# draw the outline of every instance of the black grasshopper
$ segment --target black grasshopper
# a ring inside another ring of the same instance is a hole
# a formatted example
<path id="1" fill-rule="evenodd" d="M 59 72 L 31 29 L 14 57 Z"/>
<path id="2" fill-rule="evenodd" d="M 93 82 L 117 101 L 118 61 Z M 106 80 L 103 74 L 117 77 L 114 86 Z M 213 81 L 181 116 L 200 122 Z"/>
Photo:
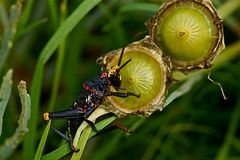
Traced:
<path id="1" fill-rule="evenodd" d="M 73 151 L 78 151 L 73 144 L 73 139 L 79 126 L 80 126 L 83 121 L 87 122 L 92 128 L 94 131 L 98 132 L 93 122 L 87 119 L 91 114 L 103 101 L 107 96 L 115 96 L 125 98 L 129 96 L 134 96 L 138 98 L 141 95 L 130 92 L 123 93 L 118 91 L 121 89 L 121 78 L 120 73 L 121 69 L 127 65 L 131 60 L 130 59 L 121 65 L 121 63 L 124 51 L 124 48 L 123 48 L 117 65 L 108 70 L 106 68 L 106 63 L 103 67 L 101 73 L 92 79 L 86 81 L 83 85 L 83 89 L 77 99 L 73 103 L 70 109 L 65 110 L 57 112 L 45 112 L 43 115 L 43 120 L 48 121 L 51 119 L 67 119 L 68 129 L 68 137 L 52 126 L 51 127 L 56 133 L 69 142 Z M 111 91 L 111 87 L 115 88 L 117 92 Z"/>

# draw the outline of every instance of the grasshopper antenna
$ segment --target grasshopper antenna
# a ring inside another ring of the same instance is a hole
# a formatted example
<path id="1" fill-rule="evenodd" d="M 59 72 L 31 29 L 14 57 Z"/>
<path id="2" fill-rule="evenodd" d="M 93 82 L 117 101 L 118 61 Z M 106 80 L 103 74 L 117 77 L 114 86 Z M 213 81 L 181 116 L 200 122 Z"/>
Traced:
<path id="1" fill-rule="evenodd" d="M 127 61 L 122 65 L 121 64 L 122 59 L 125 49 L 125 47 L 123 47 L 123 48 L 120 55 L 119 59 L 118 64 L 119 67 L 118 72 L 132 60 L 130 59 Z M 120 67 L 120 65 L 121 65 L 121 66 Z"/>
<path id="2" fill-rule="evenodd" d="M 124 46 L 123 48 L 120 55 L 118 63 L 118 66 L 122 65 L 121 64 L 122 59 L 125 48 Z"/>
<path id="3" fill-rule="evenodd" d="M 131 61 L 131 59 L 129 59 L 129 60 L 125 62 L 122 66 L 119 67 L 118 71 L 119 71 Z"/>

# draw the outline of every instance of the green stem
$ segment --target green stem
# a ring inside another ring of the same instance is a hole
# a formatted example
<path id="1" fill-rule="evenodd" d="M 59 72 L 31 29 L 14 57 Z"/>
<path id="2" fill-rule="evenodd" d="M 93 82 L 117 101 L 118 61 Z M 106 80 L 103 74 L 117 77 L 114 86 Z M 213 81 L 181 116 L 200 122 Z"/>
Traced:
<path id="1" fill-rule="evenodd" d="M 50 16 L 53 26 L 54 29 L 56 29 L 58 25 L 58 20 L 57 11 L 57 7 L 56 2 L 58 1 L 52 0 L 48 0 L 48 4 L 49 8 Z"/>
<path id="2" fill-rule="evenodd" d="M 25 3 L 26 5 L 22 14 L 19 22 L 19 26 L 20 28 L 24 28 L 30 17 L 34 2 L 34 0 L 27 0 L 27 3 Z"/>

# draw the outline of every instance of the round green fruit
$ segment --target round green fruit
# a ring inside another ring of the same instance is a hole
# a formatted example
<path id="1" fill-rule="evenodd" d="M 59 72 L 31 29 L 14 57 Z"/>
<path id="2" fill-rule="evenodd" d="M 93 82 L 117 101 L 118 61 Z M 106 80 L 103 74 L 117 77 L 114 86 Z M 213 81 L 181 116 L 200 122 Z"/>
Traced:
<path id="1" fill-rule="evenodd" d="M 223 33 L 223 25 L 222 21 L 217 14 L 210 1 L 206 0 L 199 1 L 195 0 L 170 0 L 165 2 L 152 20 L 148 25 L 148 26 L 152 40 L 156 45 L 162 49 L 164 57 L 168 58 L 170 62 L 173 69 L 186 70 L 191 70 L 201 68 L 206 68 L 210 67 L 210 63 L 217 54 L 224 48 Z"/>

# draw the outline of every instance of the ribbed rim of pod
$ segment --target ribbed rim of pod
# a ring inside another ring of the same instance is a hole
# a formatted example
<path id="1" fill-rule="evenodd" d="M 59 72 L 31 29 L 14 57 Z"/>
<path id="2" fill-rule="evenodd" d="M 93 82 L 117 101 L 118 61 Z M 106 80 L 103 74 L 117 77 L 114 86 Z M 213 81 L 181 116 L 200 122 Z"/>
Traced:
<path id="1" fill-rule="evenodd" d="M 210 0 L 167 0 L 160 8 L 158 12 L 147 23 L 147 27 L 150 33 L 151 40 L 163 51 L 163 56 L 167 59 L 169 64 L 172 69 L 190 71 L 195 69 L 204 68 L 208 68 L 211 66 L 210 63 L 218 54 L 221 51 L 225 48 L 224 42 L 223 27 L 223 23 L 221 19 L 218 15 Z"/>
<path id="2" fill-rule="evenodd" d="M 127 90 L 121 90 L 121 92 L 132 92 L 140 95 L 140 99 L 132 96 L 125 98 L 121 98 L 110 96 L 105 99 L 103 103 L 104 108 L 111 112 L 115 113 L 119 117 L 123 117 L 130 114 L 135 114 L 144 116 L 148 116 L 157 110 L 162 110 L 166 92 L 167 84 L 167 76 L 168 70 L 161 57 L 162 53 L 159 48 L 150 43 L 148 36 L 145 39 L 131 44 L 125 47 L 122 62 L 126 61 L 130 59 L 132 61 L 126 65 L 120 72 L 122 80 L 122 87 Z M 117 64 L 122 48 L 110 52 L 103 56 L 98 59 L 97 62 L 99 64 L 106 64 L 107 69 L 109 69 Z"/>

